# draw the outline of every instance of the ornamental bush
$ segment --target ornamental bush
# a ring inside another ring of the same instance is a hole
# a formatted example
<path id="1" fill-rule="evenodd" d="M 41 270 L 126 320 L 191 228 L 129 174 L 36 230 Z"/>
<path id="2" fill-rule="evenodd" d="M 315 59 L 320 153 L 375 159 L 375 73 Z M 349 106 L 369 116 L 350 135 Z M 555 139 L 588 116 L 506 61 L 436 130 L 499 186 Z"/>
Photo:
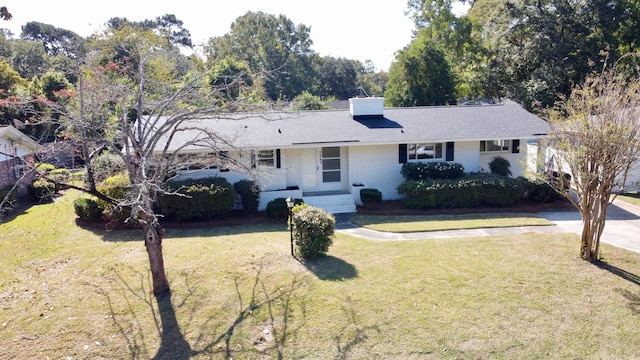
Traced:
<path id="1" fill-rule="evenodd" d="M 414 180 L 435 179 L 455 179 L 464 176 L 464 168 L 461 164 L 453 162 L 435 161 L 437 162 L 411 162 L 402 164 L 401 175 L 408 181 Z"/>
<path id="2" fill-rule="evenodd" d="M 491 173 L 496 175 L 503 176 L 511 176 L 512 174 L 510 167 L 510 162 L 506 159 L 500 156 L 496 156 L 490 161 L 489 166 Z"/>
<path id="3" fill-rule="evenodd" d="M 14 184 L 10 184 L 0 188 L 0 203 L 4 200 L 7 195 L 8 195 L 7 201 L 1 209 L 0 207 L 0 218 L 3 213 L 3 211 L 10 210 L 15 206 L 16 202 L 16 192 L 13 188 Z"/>
<path id="4" fill-rule="evenodd" d="M 42 178 L 35 180 L 28 185 L 27 188 L 28 193 L 33 200 L 40 202 L 52 202 L 56 189 L 54 184 Z"/>
<path id="5" fill-rule="evenodd" d="M 241 180 L 233 184 L 234 191 L 239 195 L 244 210 L 248 212 L 256 212 L 258 208 L 260 200 L 260 189 L 255 181 L 246 179 L 247 180 Z"/>
<path id="6" fill-rule="evenodd" d="M 381 203 L 382 201 L 382 193 L 377 189 L 369 188 L 365 188 L 360 190 L 360 198 L 363 204 L 363 206 L 370 206 Z"/>
<path id="7" fill-rule="evenodd" d="M 92 199 L 88 198 L 78 198 L 74 200 L 74 210 L 76 215 L 81 219 L 87 221 L 95 221 L 101 218 L 103 211 L 98 202 Z"/>
<path id="8" fill-rule="evenodd" d="M 122 173 L 108 177 L 98 186 L 96 188 L 99 192 L 119 202 L 123 202 L 128 199 L 129 199 L 131 187 L 128 175 Z M 103 200 L 97 199 L 100 208 L 107 212 L 109 218 L 115 220 L 123 220 L 129 217 L 130 212 L 121 208 L 116 208 L 116 206 Z"/>
<path id="9" fill-rule="evenodd" d="M 268 202 L 265 211 L 267 217 L 271 218 L 275 218 L 286 219 L 288 216 L 288 209 L 286 203 L 286 199 L 282 197 L 280 198 L 276 198 Z M 294 199 L 294 206 L 304 204 L 303 199 Z"/>
<path id="10" fill-rule="evenodd" d="M 314 259 L 325 255 L 332 244 L 335 226 L 335 217 L 321 209 L 311 206 L 304 206 L 295 209 L 292 219 L 292 228 L 294 239 L 299 255 L 305 259 Z"/>
<path id="11" fill-rule="evenodd" d="M 519 179 L 523 185 L 525 191 L 523 196 L 528 199 L 535 202 L 553 202 L 561 198 L 563 196 L 558 193 L 556 189 L 543 180 L 531 180 L 523 177 L 519 177 Z"/>
<path id="12" fill-rule="evenodd" d="M 222 216 L 228 214 L 233 208 L 236 199 L 236 195 L 232 185 L 225 178 L 217 177 L 199 179 L 190 179 L 179 181 L 173 181 L 168 184 L 168 191 L 175 194 L 164 194 L 159 196 L 160 211 L 165 217 L 176 220 L 183 221 L 189 221 L 210 220 L 218 216 Z"/>

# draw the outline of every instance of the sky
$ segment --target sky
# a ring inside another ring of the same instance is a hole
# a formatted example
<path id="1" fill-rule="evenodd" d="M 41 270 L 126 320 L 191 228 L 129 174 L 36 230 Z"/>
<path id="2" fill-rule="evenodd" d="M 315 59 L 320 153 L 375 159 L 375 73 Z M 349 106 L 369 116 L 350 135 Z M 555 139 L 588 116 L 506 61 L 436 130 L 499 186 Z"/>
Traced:
<path id="1" fill-rule="evenodd" d="M 409 44 L 412 38 L 413 23 L 405 14 L 407 0 L 391 0 L 376 2 L 369 0 L 328 0 L 308 2 L 299 0 L 225 0 L 221 1 L 191 0 L 172 1 L 160 0 L 149 1 L 123 0 L 94 1 L 80 0 L 3 0 L 0 4 L 6 6 L 13 17 L 10 21 L 1 21 L 0 27 L 9 28 L 17 38 L 21 32 L 21 27 L 31 20 L 73 31 L 84 37 L 104 28 L 104 23 L 112 17 L 123 17 L 133 21 L 152 19 L 167 14 L 172 14 L 182 21 L 184 28 L 190 31 L 193 43 L 198 46 L 211 37 L 221 36 L 230 31 L 231 24 L 239 17 L 250 11 L 285 16 L 295 24 L 302 24 L 310 27 L 310 37 L 313 42 L 312 49 L 320 55 L 364 61 L 371 60 L 378 70 L 388 71 L 397 51 Z"/>

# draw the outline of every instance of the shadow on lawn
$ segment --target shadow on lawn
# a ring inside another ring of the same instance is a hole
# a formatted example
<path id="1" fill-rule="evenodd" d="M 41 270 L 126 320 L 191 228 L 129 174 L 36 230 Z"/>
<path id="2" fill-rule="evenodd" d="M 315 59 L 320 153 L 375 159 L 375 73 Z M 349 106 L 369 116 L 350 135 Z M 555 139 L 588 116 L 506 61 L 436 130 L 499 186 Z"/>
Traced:
<path id="1" fill-rule="evenodd" d="M 595 264 L 600 268 L 606 270 L 613 274 L 622 278 L 636 285 L 640 286 L 640 276 L 626 271 L 603 261 L 599 261 Z"/>
<path id="2" fill-rule="evenodd" d="M 306 268 L 317 276 L 320 280 L 339 281 L 355 278 L 358 276 L 358 272 L 354 265 L 348 263 L 341 259 L 328 255 L 316 259 L 302 260 L 301 262 Z"/>
<path id="3" fill-rule="evenodd" d="M 165 234 L 164 239 L 192 237 L 222 236 L 266 232 L 271 232 L 286 231 L 286 224 L 277 224 L 268 223 L 264 224 L 246 225 L 245 226 L 235 225 L 210 227 L 176 228 L 165 228 Z M 132 226 L 126 229 L 108 229 L 92 226 L 87 226 L 77 221 L 78 225 L 100 237 L 106 242 L 118 242 L 143 241 L 143 235 L 140 229 Z"/>
<path id="4" fill-rule="evenodd" d="M 139 284 L 133 284 L 114 269 L 115 277 L 109 287 L 94 286 L 105 299 L 112 322 L 123 340 L 131 359 L 188 359 L 195 356 L 229 358 L 264 356 L 268 358 L 297 357 L 290 353 L 285 355 L 285 344 L 297 342 L 298 334 L 306 326 L 306 305 L 311 294 L 304 274 L 295 274 L 287 284 L 269 282 L 270 275 L 261 274 L 272 265 L 258 261 L 251 266 L 256 270 L 255 276 L 247 278 L 242 273 L 234 277 L 236 298 L 215 297 L 210 288 L 200 288 L 192 283 L 191 277 L 194 272 L 180 274 L 179 278 L 184 284 L 173 283 L 174 292 L 169 296 L 155 298 L 151 293 L 149 273 L 146 277 L 139 275 Z M 159 348 L 153 345 L 157 336 L 160 340 Z M 152 321 L 145 317 L 145 307 Z"/>

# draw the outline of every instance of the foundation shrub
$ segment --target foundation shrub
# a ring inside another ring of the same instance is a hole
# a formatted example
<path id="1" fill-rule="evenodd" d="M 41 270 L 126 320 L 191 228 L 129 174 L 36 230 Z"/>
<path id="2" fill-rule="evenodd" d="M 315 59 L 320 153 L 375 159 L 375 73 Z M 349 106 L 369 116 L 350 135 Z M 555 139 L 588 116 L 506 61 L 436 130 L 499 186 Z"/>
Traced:
<path id="1" fill-rule="evenodd" d="M 265 211 L 267 217 L 271 218 L 275 218 L 286 219 L 288 216 L 288 209 L 286 203 L 286 199 L 281 197 L 282 198 L 276 198 L 268 202 Z M 304 203 L 302 199 L 294 199 L 294 206 L 303 204 Z"/>
<path id="2" fill-rule="evenodd" d="M 398 193 L 403 196 L 403 202 L 405 207 L 421 209 L 474 207 L 487 206 L 509 206 L 521 199 L 524 190 L 520 181 L 507 177 L 476 173 L 457 179 L 446 179 L 438 180 L 430 179 L 414 181 L 406 181 L 397 188 Z"/>
<path id="3" fill-rule="evenodd" d="M 464 168 L 461 164 L 453 162 L 435 161 L 437 162 L 414 162 L 404 163 L 401 170 L 402 176 L 408 181 L 414 180 L 435 179 L 455 179 L 464 176 Z"/>
<path id="4" fill-rule="evenodd" d="M 236 199 L 236 195 L 232 185 L 226 179 L 219 177 L 212 177 L 201 179 L 190 179 L 179 181 L 173 181 L 168 184 L 168 190 L 174 194 L 164 194 L 159 196 L 160 212 L 166 217 L 170 219 L 182 221 L 189 221 L 210 220 L 216 217 L 227 215 L 233 208 Z"/>
<path id="5" fill-rule="evenodd" d="M 256 212 L 258 208 L 260 200 L 260 190 L 258 186 L 255 181 L 251 180 L 241 180 L 233 184 L 233 188 L 240 198 L 242 205 L 244 210 L 248 212 Z"/>
<path id="6" fill-rule="evenodd" d="M 369 188 L 365 188 L 360 190 L 360 198 L 363 204 L 363 206 L 375 206 L 376 204 L 380 204 L 382 201 L 382 193 L 377 189 Z"/>

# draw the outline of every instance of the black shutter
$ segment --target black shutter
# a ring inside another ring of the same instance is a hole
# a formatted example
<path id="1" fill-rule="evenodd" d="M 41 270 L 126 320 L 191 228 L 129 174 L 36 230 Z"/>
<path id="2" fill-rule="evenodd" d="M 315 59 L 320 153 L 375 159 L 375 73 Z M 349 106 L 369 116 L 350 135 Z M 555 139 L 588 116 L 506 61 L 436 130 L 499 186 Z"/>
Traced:
<path id="1" fill-rule="evenodd" d="M 446 145 L 446 151 L 445 160 L 448 161 L 454 161 L 454 142 L 447 142 Z"/>
<path id="2" fill-rule="evenodd" d="M 407 163 L 408 155 L 407 144 L 399 144 L 399 163 Z"/>
<path id="3" fill-rule="evenodd" d="M 520 140 L 519 139 L 516 139 L 512 140 L 512 153 L 519 153 Z"/>
<path id="4" fill-rule="evenodd" d="M 281 151 L 280 149 L 276 149 L 276 168 L 281 168 Z"/>
<path id="5" fill-rule="evenodd" d="M 250 156 L 251 168 L 255 169 L 256 167 L 256 158 L 255 151 L 253 150 L 250 151 Z"/>

